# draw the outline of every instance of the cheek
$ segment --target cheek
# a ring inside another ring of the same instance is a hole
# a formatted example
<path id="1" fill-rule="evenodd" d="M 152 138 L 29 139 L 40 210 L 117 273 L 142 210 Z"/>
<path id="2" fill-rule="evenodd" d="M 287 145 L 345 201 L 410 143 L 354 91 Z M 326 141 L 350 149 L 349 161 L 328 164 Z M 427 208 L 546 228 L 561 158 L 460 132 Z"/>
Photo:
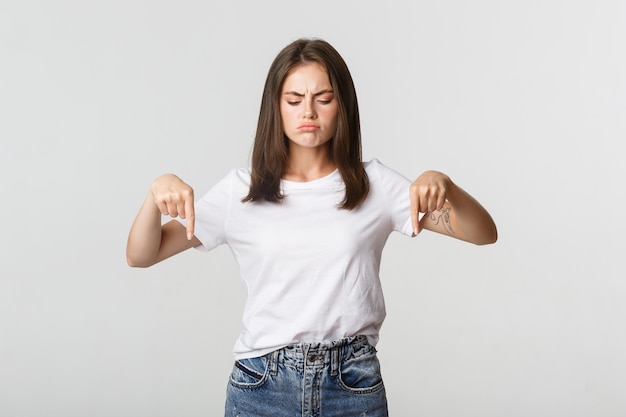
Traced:
<path id="1" fill-rule="evenodd" d="M 287 110 L 283 104 L 281 104 L 279 108 L 281 118 L 283 121 L 284 124 L 284 121 L 287 116 Z"/>
<path id="2" fill-rule="evenodd" d="M 333 108 L 335 109 L 328 109 L 326 116 L 327 120 L 329 120 L 329 125 L 334 128 L 336 128 L 338 117 L 338 112 L 337 108 Z"/>
<path id="3" fill-rule="evenodd" d="M 281 123 L 284 131 L 288 126 L 289 126 L 291 122 L 292 119 L 293 121 L 292 109 L 287 107 L 281 107 L 280 110 L 281 119 Z"/>
<path id="4" fill-rule="evenodd" d="M 286 117 L 284 118 L 294 117 L 294 115 L 298 113 L 298 108 L 297 106 L 293 106 L 286 104 L 282 104 L 280 107 L 281 116 Z"/>

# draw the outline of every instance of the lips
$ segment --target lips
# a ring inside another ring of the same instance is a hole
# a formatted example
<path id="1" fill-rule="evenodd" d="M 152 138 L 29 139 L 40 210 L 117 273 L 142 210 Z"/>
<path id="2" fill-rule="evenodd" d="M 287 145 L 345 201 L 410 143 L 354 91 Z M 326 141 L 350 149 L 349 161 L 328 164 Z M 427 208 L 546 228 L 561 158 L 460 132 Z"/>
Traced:
<path id="1" fill-rule="evenodd" d="M 309 132 L 314 131 L 320 129 L 320 126 L 316 124 L 312 123 L 304 123 L 298 126 L 298 130 L 305 132 Z"/>

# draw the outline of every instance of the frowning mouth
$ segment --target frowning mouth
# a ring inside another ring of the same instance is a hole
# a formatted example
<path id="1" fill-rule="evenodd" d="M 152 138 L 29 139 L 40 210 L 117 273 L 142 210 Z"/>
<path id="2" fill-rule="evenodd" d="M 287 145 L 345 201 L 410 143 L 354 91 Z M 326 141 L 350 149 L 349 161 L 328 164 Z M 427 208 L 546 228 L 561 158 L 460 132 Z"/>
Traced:
<path id="1" fill-rule="evenodd" d="M 312 123 L 304 123 L 298 126 L 298 130 L 306 132 L 309 132 L 314 131 L 320 129 L 320 126 L 316 124 Z"/>

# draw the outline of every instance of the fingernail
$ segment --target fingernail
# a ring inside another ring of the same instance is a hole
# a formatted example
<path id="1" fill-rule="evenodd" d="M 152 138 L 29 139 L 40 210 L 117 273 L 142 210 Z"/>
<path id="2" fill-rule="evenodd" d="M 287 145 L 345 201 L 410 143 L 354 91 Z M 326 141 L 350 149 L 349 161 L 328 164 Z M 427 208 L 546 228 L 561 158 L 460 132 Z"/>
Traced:
<path id="1" fill-rule="evenodd" d="M 193 233 L 189 232 L 187 234 L 187 238 L 188 240 L 192 240 L 193 237 Z"/>

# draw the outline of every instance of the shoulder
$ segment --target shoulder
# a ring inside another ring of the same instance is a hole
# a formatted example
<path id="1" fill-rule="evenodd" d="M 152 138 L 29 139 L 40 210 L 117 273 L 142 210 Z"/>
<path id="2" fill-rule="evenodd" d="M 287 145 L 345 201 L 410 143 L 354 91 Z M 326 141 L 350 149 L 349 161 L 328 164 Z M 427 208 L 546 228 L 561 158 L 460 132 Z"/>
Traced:
<path id="1" fill-rule="evenodd" d="M 377 159 L 375 158 L 368 161 L 364 162 L 364 167 L 370 181 L 383 182 L 397 182 L 395 181 L 403 182 L 407 182 L 409 181 L 406 177 L 389 167 L 385 165 Z"/>
<path id="2" fill-rule="evenodd" d="M 251 172 L 250 168 L 242 168 L 232 168 L 220 179 L 216 185 L 222 187 L 235 188 L 243 186 L 245 187 L 249 187 L 251 179 Z"/>
<path id="3" fill-rule="evenodd" d="M 246 167 L 246 168 L 242 167 L 240 168 L 235 168 L 231 169 L 227 176 L 234 180 L 247 184 L 249 186 L 251 179 L 251 169 Z"/>
<path id="4" fill-rule="evenodd" d="M 203 196 L 202 200 L 228 199 L 234 196 L 245 195 L 250 184 L 250 177 L 251 179 L 250 169 L 246 168 L 232 168 L 215 183 L 213 184 Z"/>

